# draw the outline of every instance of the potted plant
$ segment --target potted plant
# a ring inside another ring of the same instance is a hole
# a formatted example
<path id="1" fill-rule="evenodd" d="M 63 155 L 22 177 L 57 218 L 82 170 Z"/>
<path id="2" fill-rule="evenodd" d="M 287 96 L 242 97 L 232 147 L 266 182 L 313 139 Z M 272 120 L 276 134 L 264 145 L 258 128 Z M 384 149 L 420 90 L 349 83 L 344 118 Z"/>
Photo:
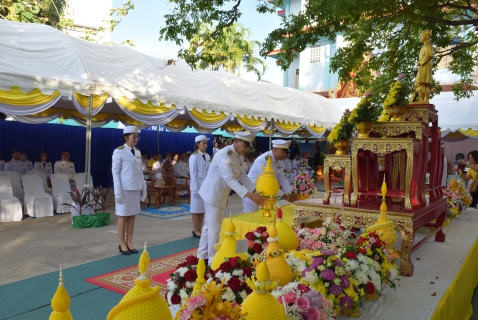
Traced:
<path id="1" fill-rule="evenodd" d="M 364 96 L 359 102 L 356 107 L 352 110 L 350 115 L 348 119 L 348 122 L 354 123 L 355 127 L 358 132 L 357 138 L 368 138 L 368 133 L 372 128 L 372 122 L 377 120 L 380 117 L 381 109 L 377 107 L 377 105 L 372 102 L 372 97 L 373 93 L 367 91 Z"/>
<path id="2" fill-rule="evenodd" d="M 347 149 L 349 145 L 349 140 L 352 136 L 354 129 L 354 123 L 348 121 L 351 114 L 350 110 L 346 109 L 339 123 L 334 126 L 326 139 L 334 144 L 334 146 L 337 150 L 335 155 L 343 155 L 347 154 Z"/>
<path id="3" fill-rule="evenodd" d="M 72 199 L 72 203 L 63 203 L 62 205 L 68 206 L 71 208 L 72 222 L 73 228 L 79 229 L 83 228 L 100 227 L 110 224 L 110 213 L 103 212 L 109 207 L 106 203 L 107 195 L 109 188 L 105 190 L 101 187 L 97 189 L 91 188 L 84 188 L 81 193 L 80 193 L 76 187 L 72 192 L 69 193 Z"/>
<path id="4" fill-rule="evenodd" d="M 308 199 L 311 194 L 317 195 L 317 191 L 313 183 L 314 182 L 304 170 L 303 170 L 299 173 L 291 184 L 291 193 L 297 196 L 298 199 L 301 200 Z"/>
<path id="5" fill-rule="evenodd" d="M 404 74 L 400 74 L 396 81 L 391 84 L 389 92 L 384 102 L 382 114 L 378 120 L 379 122 L 394 121 L 401 121 L 401 115 L 404 114 L 409 103 L 408 97 L 410 93 L 410 89 L 403 85 L 402 80 L 405 76 Z M 390 120 L 390 115 L 392 117 Z"/>

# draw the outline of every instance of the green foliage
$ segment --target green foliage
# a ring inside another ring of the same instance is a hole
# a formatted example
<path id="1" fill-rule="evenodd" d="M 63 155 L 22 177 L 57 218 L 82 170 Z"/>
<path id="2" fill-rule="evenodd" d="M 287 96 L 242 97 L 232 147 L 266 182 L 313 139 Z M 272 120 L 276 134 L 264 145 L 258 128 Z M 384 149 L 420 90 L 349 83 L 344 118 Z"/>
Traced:
<path id="1" fill-rule="evenodd" d="M 434 61 L 435 69 L 440 60 L 449 55 L 453 60 L 447 67 L 461 79 L 453 88 L 457 98 L 468 97 L 472 94 L 467 85 L 472 83 L 473 68 L 478 64 L 477 44 L 478 34 L 475 29 L 478 22 L 478 9 L 474 1 L 462 0 L 451 1 L 433 0 L 400 1 L 390 0 L 308 0 L 299 14 L 283 18 L 281 26 L 269 34 L 262 47 L 261 55 L 265 56 L 276 48 L 281 48 L 278 58 L 278 63 L 285 71 L 298 53 L 322 40 L 335 41 L 337 34 L 342 34 L 348 46 L 337 50 L 330 62 L 331 72 L 337 72 L 341 80 L 347 81 L 353 71 L 359 91 L 364 92 L 368 90 L 374 92 L 373 101 L 379 103 L 384 100 L 389 88 L 389 84 L 402 72 L 405 76 L 402 81 L 406 87 L 412 87 L 417 71 L 417 61 L 420 48 L 419 34 L 422 29 L 432 30 L 432 40 L 436 53 Z M 170 14 L 165 15 L 167 25 L 160 30 L 160 39 L 172 41 L 179 45 L 191 40 L 199 31 L 201 24 L 206 23 L 217 27 L 208 37 L 213 42 L 223 37 L 219 30 L 234 24 L 241 15 L 240 6 L 246 2 L 239 0 L 170 0 L 175 6 Z M 283 1 L 256 0 L 256 11 L 269 14 L 277 9 L 273 6 Z M 210 64 L 215 64 L 215 57 L 198 53 L 187 62 L 194 67 L 202 60 Z M 433 83 L 433 94 L 440 93 L 440 85 Z M 179 55 L 185 55 L 182 49 Z M 368 56 L 373 50 L 374 56 Z M 379 70 L 380 76 L 376 77 Z"/>
<path id="2" fill-rule="evenodd" d="M 354 132 L 355 126 L 355 121 L 349 121 L 350 115 L 351 117 L 351 112 L 347 109 L 346 109 L 339 123 L 335 125 L 332 129 L 330 133 L 327 137 L 328 141 L 334 143 L 341 140 L 348 140 L 352 138 Z"/>
<path id="3" fill-rule="evenodd" d="M 361 122 L 372 122 L 377 120 L 381 114 L 382 108 L 378 105 L 372 102 L 372 95 L 369 91 L 364 98 L 362 98 L 357 105 L 351 112 L 349 117 L 347 121 L 355 124 Z"/>
<path id="4" fill-rule="evenodd" d="M 0 18 L 12 21 L 20 22 L 33 23 L 47 24 L 59 29 L 62 28 L 61 23 L 63 23 L 63 12 L 66 5 L 66 0 L 2 0 L 0 3 Z"/>

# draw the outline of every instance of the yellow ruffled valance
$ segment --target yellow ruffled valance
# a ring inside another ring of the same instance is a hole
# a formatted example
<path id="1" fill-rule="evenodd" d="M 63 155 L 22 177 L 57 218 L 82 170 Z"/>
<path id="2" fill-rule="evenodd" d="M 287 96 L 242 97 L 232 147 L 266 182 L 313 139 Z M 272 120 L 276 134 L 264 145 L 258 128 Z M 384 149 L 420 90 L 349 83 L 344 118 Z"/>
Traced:
<path id="1" fill-rule="evenodd" d="M 282 123 L 274 121 L 274 125 L 280 129 L 284 130 L 285 131 L 292 132 L 297 130 L 301 128 L 302 125 L 299 123 L 300 124 L 292 123 L 294 124 L 286 123 Z"/>
<path id="2" fill-rule="evenodd" d="M 21 91 L 18 86 L 14 86 L 8 91 L 0 90 L 0 103 L 7 105 L 17 106 L 24 107 L 30 107 L 38 105 L 43 105 L 48 103 L 58 98 L 61 92 L 55 91 L 50 95 L 44 94 L 38 89 L 34 89 L 31 91 L 26 93 Z"/>
<path id="3" fill-rule="evenodd" d="M 100 107 L 103 106 L 106 101 L 108 97 L 108 94 L 105 94 L 100 96 L 96 95 L 93 95 L 93 103 L 92 108 L 95 109 Z M 88 108 L 88 106 L 89 96 L 82 95 L 75 92 L 74 91 L 73 95 L 78 103 L 84 108 Z"/>
<path id="4" fill-rule="evenodd" d="M 128 101 L 124 96 L 116 100 L 122 107 L 132 112 L 143 115 L 155 115 L 165 113 L 170 111 L 175 107 L 173 104 L 171 108 L 166 107 L 163 103 L 158 106 L 154 106 L 150 101 L 146 104 L 142 103 L 141 101 L 136 99 L 132 102 Z"/>
<path id="5" fill-rule="evenodd" d="M 193 118 L 198 120 L 199 122 L 210 123 L 214 123 L 222 121 L 226 119 L 228 117 L 222 112 L 218 114 L 214 112 L 208 113 L 204 110 L 200 111 L 197 111 L 194 107 L 193 110 L 190 110 L 189 113 Z"/>
<path id="6" fill-rule="evenodd" d="M 307 127 L 313 132 L 317 134 L 324 133 L 327 129 L 328 128 L 322 127 L 312 126 L 308 125 Z"/>
<path id="7" fill-rule="evenodd" d="M 227 124 L 222 126 L 222 129 L 227 131 L 230 132 L 239 132 L 244 130 L 244 128 L 242 126 L 234 124 Z"/>
<path id="8" fill-rule="evenodd" d="M 466 130 L 458 129 L 459 132 L 464 135 L 473 138 L 478 138 L 478 130 L 474 130 L 469 128 L 469 129 Z"/>
<path id="9" fill-rule="evenodd" d="M 257 121 L 254 117 L 243 116 L 237 115 L 236 116 L 238 119 L 239 120 L 247 126 L 252 127 L 256 127 L 261 126 L 265 122 L 268 120 L 262 120 L 258 119 Z"/>

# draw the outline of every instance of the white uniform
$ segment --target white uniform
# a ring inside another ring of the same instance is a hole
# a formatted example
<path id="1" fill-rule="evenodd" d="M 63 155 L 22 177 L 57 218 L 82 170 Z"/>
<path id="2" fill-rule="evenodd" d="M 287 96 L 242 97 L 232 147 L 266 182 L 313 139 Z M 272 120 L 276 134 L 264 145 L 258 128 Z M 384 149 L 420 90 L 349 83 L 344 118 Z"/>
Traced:
<path id="1" fill-rule="evenodd" d="M 300 159 L 301 166 L 301 170 L 303 170 L 310 176 L 308 177 L 312 177 L 314 173 L 310 166 L 309 165 L 309 159 L 303 158 Z"/>
<path id="2" fill-rule="evenodd" d="M 25 163 L 20 160 L 16 160 L 12 159 L 5 164 L 5 171 L 14 171 L 19 173 L 21 177 L 27 173 L 27 167 Z"/>
<path id="3" fill-rule="evenodd" d="M 280 188 L 277 196 L 281 196 L 285 194 L 289 194 L 291 187 L 289 182 L 285 176 L 283 171 L 284 169 L 284 162 L 274 158 L 272 151 L 268 151 L 260 156 L 255 160 L 253 165 L 248 175 L 250 179 L 255 185 L 258 178 L 263 171 L 263 167 L 266 167 L 267 157 L 271 157 L 272 167 L 275 172 L 275 176 L 279 184 Z M 243 198 L 244 213 L 253 212 L 257 211 L 259 209 L 258 205 L 251 200 L 247 198 Z"/>
<path id="4" fill-rule="evenodd" d="M 150 177 L 150 170 L 148 168 L 149 160 L 147 159 L 141 159 L 141 167 L 144 178 L 145 179 L 149 179 Z"/>
<path id="5" fill-rule="evenodd" d="M 66 161 L 62 159 L 55 162 L 54 167 L 54 173 L 58 173 L 65 174 L 67 175 L 69 179 L 70 185 L 72 188 L 76 186 L 74 175 L 76 174 L 74 164 L 72 161 Z"/>
<path id="6" fill-rule="evenodd" d="M 163 179 L 162 175 L 162 171 L 163 163 L 158 161 L 155 161 L 152 166 L 153 174 L 153 178 L 156 182 L 155 186 L 157 187 L 161 186 Z"/>
<path id="7" fill-rule="evenodd" d="M 31 161 L 29 160 L 25 160 L 27 161 L 21 161 L 25 164 L 26 170 L 26 172 L 33 170 L 33 165 Z"/>
<path id="8" fill-rule="evenodd" d="M 5 160 L 0 159 L 0 171 L 5 171 Z"/>
<path id="9" fill-rule="evenodd" d="M 131 149 L 128 145 L 125 144 L 119 147 L 113 152 L 112 161 L 112 171 L 114 186 L 114 192 L 115 196 L 119 195 L 123 195 L 124 202 L 121 204 L 116 203 L 115 214 L 119 216 L 128 216 L 135 215 L 141 212 L 140 207 L 140 196 L 141 190 L 146 191 L 146 184 L 143 177 L 141 155 L 139 149 L 133 148 L 135 155 L 132 154 Z"/>
<path id="10" fill-rule="evenodd" d="M 294 170 L 294 174 L 295 176 L 298 175 L 301 171 L 300 160 L 301 159 L 297 160 L 295 158 L 291 161 L 293 172 Z"/>
<path id="11" fill-rule="evenodd" d="M 36 161 L 34 167 L 35 171 L 36 170 L 42 171 L 46 175 L 46 179 L 50 179 L 50 175 L 53 173 L 52 170 L 52 165 L 50 161 L 46 162 L 47 161 Z"/>
<path id="12" fill-rule="evenodd" d="M 190 211 L 192 214 L 197 213 L 205 213 L 204 203 L 201 197 L 198 192 L 206 177 L 208 172 L 209 167 L 211 163 L 210 157 L 208 153 L 203 153 L 198 150 L 191 155 L 189 161 L 190 161 L 189 166 L 190 185 L 191 195 Z"/>
<path id="13" fill-rule="evenodd" d="M 248 192 L 253 192 L 254 185 L 241 168 L 244 162 L 243 157 L 238 154 L 232 144 L 220 150 L 214 157 L 211 163 L 208 174 L 199 190 L 199 194 L 204 201 L 205 209 L 205 223 L 202 230 L 198 251 L 198 256 L 207 256 L 210 262 L 215 254 L 214 245 L 219 241 L 219 233 L 222 221 L 222 210 L 227 207 L 227 201 L 231 189 L 233 189 L 239 197 L 244 198 Z"/>
<path id="14" fill-rule="evenodd" d="M 292 167 L 292 161 L 289 158 L 283 159 L 285 170 L 289 171 L 284 173 L 290 184 L 295 178 L 295 172 Z"/>
<path id="15" fill-rule="evenodd" d="M 189 165 L 185 162 L 181 160 L 177 160 L 179 161 L 174 165 L 173 169 L 175 177 L 189 177 Z M 185 184 L 187 180 L 183 179 L 177 179 L 176 182 L 178 184 Z M 178 195 L 184 195 L 188 193 L 186 191 L 182 191 L 178 193 L 180 194 Z M 189 185 L 189 180 L 188 183 Z"/>

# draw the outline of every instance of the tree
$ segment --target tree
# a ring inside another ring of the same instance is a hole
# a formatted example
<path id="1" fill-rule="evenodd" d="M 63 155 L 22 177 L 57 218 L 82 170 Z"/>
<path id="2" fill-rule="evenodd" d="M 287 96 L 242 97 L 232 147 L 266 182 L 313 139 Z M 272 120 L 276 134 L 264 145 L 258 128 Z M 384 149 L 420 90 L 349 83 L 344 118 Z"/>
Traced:
<path id="1" fill-rule="evenodd" d="M 377 100 L 383 99 L 393 79 L 403 74 L 403 82 L 411 88 L 416 74 L 416 64 L 421 44 L 418 38 L 421 30 L 428 29 L 432 31 L 432 39 L 436 53 L 434 61 L 435 68 L 444 57 L 451 57 L 452 61 L 448 64 L 448 68 L 460 77 L 460 81 L 454 84 L 453 89 L 457 98 L 468 97 L 472 94 L 468 87 L 472 82 L 472 72 L 478 61 L 477 48 L 478 7 L 471 0 L 424 0 L 406 1 L 384 0 L 308 0 L 300 14 L 284 17 L 279 28 L 271 32 L 263 44 L 261 54 L 265 56 L 274 49 L 281 48 L 277 61 L 285 71 L 297 53 L 325 38 L 331 41 L 335 41 L 337 34 L 342 34 L 348 45 L 338 50 L 331 60 L 331 70 L 338 73 L 341 80 L 347 81 L 353 76 L 360 92 L 373 91 Z M 241 0 L 170 0 L 176 5 L 171 14 L 165 15 L 167 26 L 159 31 L 162 37 L 180 44 L 185 40 L 189 41 L 197 31 L 200 24 L 204 22 L 216 25 L 216 30 L 209 35 L 213 39 L 221 38 L 219 31 L 237 21 L 242 15 L 240 10 Z M 276 11 L 274 5 L 283 1 L 256 0 L 256 10 L 263 13 Z M 433 91 L 438 94 L 441 87 L 435 82 Z M 199 54 L 195 59 L 200 60 L 204 58 Z M 204 57 L 212 63 L 211 57 Z M 235 4 L 231 8 L 227 8 L 231 3 Z"/>
<path id="2" fill-rule="evenodd" d="M 254 72 L 257 76 L 259 81 L 267 66 L 263 60 L 255 56 L 253 51 L 255 46 L 259 47 L 260 43 L 257 41 L 247 40 L 250 34 L 249 30 L 240 24 L 235 23 L 221 30 L 221 36 L 220 40 L 214 41 L 207 37 L 215 31 L 211 26 L 204 24 L 200 27 L 199 33 L 194 36 L 189 43 L 189 47 L 184 52 L 183 58 L 188 62 L 192 60 L 194 62 L 198 54 L 211 58 L 195 62 L 197 63 L 193 66 L 203 69 L 216 70 L 222 70 L 241 76 L 241 69 L 245 68 L 247 72 Z M 262 72 L 257 68 L 262 67 Z"/>
<path id="3" fill-rule="evenodd" d="M 63 28 L 62 22 L 64 10 L 66 6 L 66 0 L 4 0 L 0 2 L 0 18 L 14 21 L 32 23 L 42 23 L 47 24 L 59 29 Z"/>

